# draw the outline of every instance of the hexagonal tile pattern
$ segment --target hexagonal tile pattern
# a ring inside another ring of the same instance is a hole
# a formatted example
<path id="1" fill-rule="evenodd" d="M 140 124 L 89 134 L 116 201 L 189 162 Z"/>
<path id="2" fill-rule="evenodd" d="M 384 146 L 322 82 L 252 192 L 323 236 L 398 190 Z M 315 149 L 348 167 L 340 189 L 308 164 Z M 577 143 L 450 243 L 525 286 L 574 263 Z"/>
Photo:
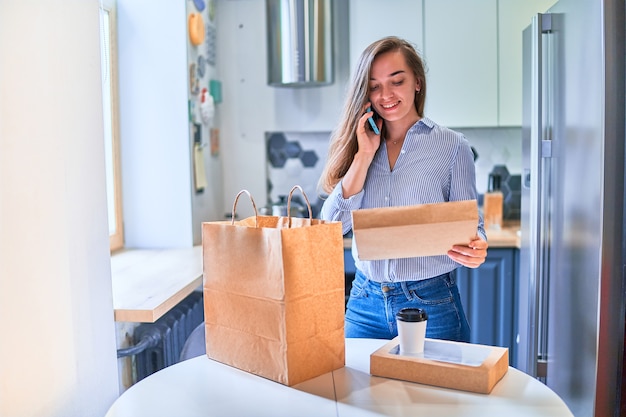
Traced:
<path id="1" fill-rule="evenodd" d="M 287 142 L 284 147 L 284 151 L 288 158 L 297 158 L 301 155 L 302 150 L 301 146 L 299 142 Z"/>
<path id="2" fill-rule="evenodd" d="M 269 148 L 268 160 L 271 165 L 276 168 L 280 168 L 284 166 L 287 160 L 287 156 L 283 150 L 281 149 Z"/>
<path id="3" fill-rule="evenodd" d="M 267 132 L 266 137 L 267 167 L 267 202 L 269 206 L 278 201 L 280 195 L 288 195 L 293 185 L 300 185 L 304 190 L 309 200 L 314 217 L 318 217 L 323 201 L 317 194 L 317 185 L 325 162 L 318 155 L 327 155 L 330 132 L 315 133 L 293 132 Z M 303 197 L 297 197 L 295 192 L 292 200 L 306 206 Z"/>
<path id="4" fill-rule="evenodd" d="M 316 164 L 319 159 L 315 151 L 311 150 L 309 150 L 302 152 L 300 156 L 300 159 L 304 167 L 315 167 Z"/>
<path id="5" fill-rule="evenodd" d="M 287 141 L 283 133 L 277 132 L 279 133 L 274 133 L 270 134 L 267 140 L 268 149 L 283 149 Z"/>

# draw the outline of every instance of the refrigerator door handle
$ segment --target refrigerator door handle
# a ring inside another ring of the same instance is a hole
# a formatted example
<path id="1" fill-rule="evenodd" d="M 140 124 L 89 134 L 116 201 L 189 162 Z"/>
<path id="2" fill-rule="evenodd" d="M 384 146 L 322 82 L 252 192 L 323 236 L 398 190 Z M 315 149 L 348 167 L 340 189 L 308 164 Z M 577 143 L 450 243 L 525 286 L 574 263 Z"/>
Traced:
<path id="1" fill-rule="evenodd" d="M 546 159 L 552 157 L 552 143 L 546 124 L 548 106 L 545 101 L 545 70 L 543 34 L 551 31 L 551 14 L 539 14 L 532 19 L 532 51 L 531 78 L 530 162 L 529 172 L 525 172 L 524 181 L 530 192 L 529 233 L 529 275 L 528 292 L 529 298 L 528 312 L 529 328 L 527 358 L 528 372 L 536 377 L 545 377 L 547 354 L 547 310 L 549 270 L 549 253 L 547 249 L 549 240 L 549 211 L 546 206 L 549 201 L 549 188 L 550 166 Z"/>

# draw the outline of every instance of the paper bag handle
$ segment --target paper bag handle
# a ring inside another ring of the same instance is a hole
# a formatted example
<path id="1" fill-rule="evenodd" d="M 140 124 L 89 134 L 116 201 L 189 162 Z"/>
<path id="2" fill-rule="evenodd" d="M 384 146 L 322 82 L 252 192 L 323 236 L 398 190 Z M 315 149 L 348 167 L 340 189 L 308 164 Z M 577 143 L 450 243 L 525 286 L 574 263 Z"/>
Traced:
<path id="1" fill-rule="evenodd" d="M 290 208 L 292 196 L 293 192 L 297 189 L 300 191 L 305 200 L 308 209 L 309 215 L 309 220 L 312 221 L 312 211 L 309 200 L 301 186 L 297 185 L 293 186 L 289 193 L 287 202 L 288 224 L 289 229 L 291 226 L 291 213 Z"/>
<path id="2" fill-rule="evenodd" d="M 253 206 L 255 214 L 255 227 L 258 228 L 258 213 L 256 205 L 254 200 L 249 191 L 244 189 L 239 192 L 236 196 L 233 205 L 231 223 L 231 225 L 234 225 L 235 217 L 236 213 L 236 209 L 239 197 L 243 194 L 247 194 Z"/>

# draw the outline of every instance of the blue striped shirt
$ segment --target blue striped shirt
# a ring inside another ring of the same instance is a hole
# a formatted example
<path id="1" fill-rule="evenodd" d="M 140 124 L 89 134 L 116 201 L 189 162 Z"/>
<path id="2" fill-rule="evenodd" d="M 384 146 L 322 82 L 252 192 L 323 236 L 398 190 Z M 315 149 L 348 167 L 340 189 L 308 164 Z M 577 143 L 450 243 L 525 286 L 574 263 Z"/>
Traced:
<path id="1" fill-rule="evenodd" d="M 422 204 L 476 199 L 475 169 L 472 152 L 468 142 L 462 134 L 438 125 L 428 118 L 421 118 L 407 133 L 400 153 L 393 170 L 390 170 L 386 146 L 382 142 L 369 168 L 363 190 L 347 199 L 343 198 L 341 181 L 335 188 L 324 203 L 320 213 L 322 219 L 342 222 L 344 235 L 352 229 L 351 211 L 359 209 Z M 356 267 L 371 280 L 379 282 L 410 281 L 426 279 L 452 271 L 460 265 L 446 255 L 369 261 L 361 261 L 358 257 L 358 250 L 353 238 L 352 251 Z M 478 234 L 486 240 L 482 216 L 479 216 Z"/>

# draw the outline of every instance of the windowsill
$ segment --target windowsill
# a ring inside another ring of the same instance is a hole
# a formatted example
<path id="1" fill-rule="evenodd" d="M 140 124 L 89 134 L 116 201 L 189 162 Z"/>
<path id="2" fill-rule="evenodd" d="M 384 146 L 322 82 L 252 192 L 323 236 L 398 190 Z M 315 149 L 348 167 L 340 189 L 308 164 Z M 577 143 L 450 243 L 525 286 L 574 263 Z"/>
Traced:
<path id="1" fill-rule="evenodd" d="M 202 284 L 202 246 L 195 246 L 190 248 L 174 249 L 128 249 L 112 254 L 111 263 L 114 315 L 116 322 L 154 322 L 181 301 L 188 295 Z"/>

